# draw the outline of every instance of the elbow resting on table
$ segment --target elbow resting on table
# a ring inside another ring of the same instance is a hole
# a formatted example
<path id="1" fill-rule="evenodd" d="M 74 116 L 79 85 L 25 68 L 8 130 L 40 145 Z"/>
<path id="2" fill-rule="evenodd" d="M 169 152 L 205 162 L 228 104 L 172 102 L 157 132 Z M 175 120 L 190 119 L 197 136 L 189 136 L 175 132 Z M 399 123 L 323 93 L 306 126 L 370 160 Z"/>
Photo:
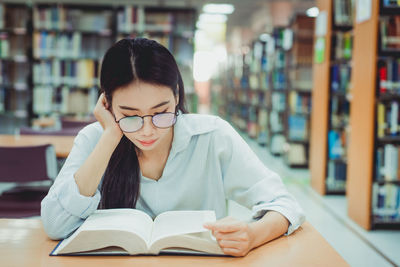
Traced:
<path id="1" fill-rule="evenodd" d="M 54 240 L 58 240 L 63 239 L 67 237 L 82 224 L 84 220 L 77 218 L 71 214 L 67 215 L 62 211 L 50 208 L 46 203 L 48 200 L 44 199 L 41 204 L 41 218 L 43 225 L 44 230 L 50 239 Z"/>

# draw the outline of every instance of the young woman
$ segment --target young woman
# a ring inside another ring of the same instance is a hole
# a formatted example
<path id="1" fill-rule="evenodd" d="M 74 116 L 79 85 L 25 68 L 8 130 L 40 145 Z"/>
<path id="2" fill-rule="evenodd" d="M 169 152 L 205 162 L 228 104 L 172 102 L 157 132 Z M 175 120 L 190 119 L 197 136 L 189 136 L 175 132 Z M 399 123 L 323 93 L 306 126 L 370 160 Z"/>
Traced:
<path id="1" fill-rule="evenodd" d="M 111 47 L 105 55 L 102 63 L 100 83 L 103 91 L 93 112 L 98 121 L 84 128 L 76 137 L 73 148 L 49 193 L 42 202 L 41 216 L 45 230 L 51 239 L 65 238 L 80 226 L 87 217 L 97 209 L 124 208 L 136 208 L 144 211 L 153 217 L 165 210 L 215 210 L 218 220 L 203 226 L 212 231 L 224 253 L 235 256 L 244 256 L 252 249 L 286 233 L 290 234 L 299 227 L 304 220 L 303 212 L 297 203 L 284 187 L 279 176 L 265 167 L 240 136 L 228 123 L 216 116 L 187 114 L 184 104 L 184 86 L 176 62 L 167 49 L 154 41 L 142 38 L 121 40 Z M 226 216 L 227 208 L 225 203 L 228 198 L 252 209 L 254 222 L 246 223 Z"/>

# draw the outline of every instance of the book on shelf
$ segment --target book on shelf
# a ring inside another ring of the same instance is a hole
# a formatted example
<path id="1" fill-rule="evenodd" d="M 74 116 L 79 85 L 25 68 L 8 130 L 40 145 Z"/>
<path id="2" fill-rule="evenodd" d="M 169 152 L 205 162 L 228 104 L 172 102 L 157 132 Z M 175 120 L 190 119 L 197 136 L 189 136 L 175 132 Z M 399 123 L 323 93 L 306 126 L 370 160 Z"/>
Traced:
<path id="1" fill-rule="evenodd" d="M 340 26 L 348 26 L 353 24 L 353 20 L 354 20 L 353 16 L 354 12 L 354 0 L 334 0 L 334 21 L 335 25 Z"/>
<path id="2" fill-rule="evenodd" d="M 82 38 L 82 34 L 79 32 L 68 33 L 62 34 L 57 34 L 53 32 L 41 31 L 35 31 L 33 34 L 33 54 L 35 59 L 48 58 L 56 57 L 62 59 L 77 59 L 81 57 Z"/>
<path id="3" fill-rule="evenodd" d="M 150 216 L 143 212 L 135 209 L 110 209 L 108 210 L 98 210 L 88 217 L 82 225 L 69 237 L 61 241 L 49 255 L 96 255 L 113 254 L 132 255 L 145 254 L 156 255 L 162 253 L 190 253 L 202 255 L 223 255 L 223 253 L 211 232 L 203 227 L 203 224 L 207 222 L 214 222 L 216 219 L 214 211 L 168 211 L 160 214 L 153 220 Z"/>
<path id="4" fill-rule="evenodd" d="M 174 18 L 172 13 L 170 12 L 155 12 L 149 10 L 145 12 L 145 30 L 151 32 L 151 31 L 160 32 L 171 32 L 173 29 Z"/>
<path id="5" fill-rule="evenodd" d="M 349 65 L 343 64 L 336 64 L 331 67 L 331 90 L 335 92 L 347 93 L 350 89 L 351 72 L 351 68 Z"/>
<path id="6" fill-rule="evenodd" d="M 100 33 L 104 32 L 106 33 L 111 30 L 112 16 L 112 11 L 106 9 L 99 11 L 86 11 L 79 9 L 68 9 L 66 16 L 66 26 L 67 30 L 94 32 L 98 32 Z"/>
<path id="7" fill-rule="evenodd" d="M 283 112 L 286 108 L 286 95 L 282 93 L 275 92 L 271 94 L 272 108 L 275 111 L 279 112 Z"/>
<path id="8" fill-rule="evenodd" d="M 258 114 L 257 123 L 259 126 L 258 143 L 262 145 L 266 145 L 268 142 L 268 112 L 266 108 L 260 108 Z"/>
<path id="9" fill-rule="evenodd" d="M 399 103 L 395 101 L 390 102 L 385 104 L 381 102 L 377 103 L 377 137 L 382 138 L 388 136 L 396 136 L 400 133 L 400 129 L 399 124 L 400 124 L 399 107 Z"/>
<path id="10" fill-rule="evenodd" d="M 400 158 L 399 153 L 400 147 L 396 145 L 392 144 L 387 144 L 382 147 L 379 147 L 376 152 L 376 180 L 381 181 L 400 181 L 400 166 L 399 162 Z"/>
<path id="11" fill-rule="evenodd" d="M 183 10 L 179 12 L 175 12 L 174 15 L 174 21 L 173 19 L 174 27 L 174 33 L 175 33 L 187 38 L 192 38 L 194 37 L 194 33 L 195 27 L 193 21 L 196 21 L 196 14 L 195 10 L 191 9 L 192 10 Z"/>
<path id="12" fill-rule="evenodd" d="M 334 130 L 330 130 L 328 134 L 328 158 L 333 160 L 338 159 L 342 159 L 345 154 L 345 145 L 343 141 L 343 139 L 344 133 L 339 132 Z"/>
<path id="13" fill-rule="evenodd" d="M 33 24 L 34 28 L 38 29 L 55 30 L 64 30 L 66 27 L 66 11 L 65 7 L 61 6 L 45 6 L 35 5 L 33 8 Z"/>
<path id="14" fill-rule="evenodd" d="M 98 84 L 98 63 L 90 59 L 73 61 L 65 61 L 54 59 L 56 60 L 52 60 L 42 61 L 39 63 L 35 63 L 33 67 L 33 80 L 34 84 L 42 84 L 49 85 L 58 86 L 62 84 L 70 86 L 74 86 L 82 88 L 89 88 Z"/>
<path id="15" fill-rule="evenodd" d="M 0 86 L 0 113 L 3 113 L 5 110 L 5 88 L 4 88 Z"/>
<path id="16" fill-rule="evenodd" d="M 283 125 L 282 114 L 279 114 L 279 112 L 272 110 L 269 114 L 269 119 L 271 132 L 273 133 L 277 133 L 283 131 Z"/>
<path id="17" fill-rule="evenodd" d="M 308 139 L 308 121 L 306 117 L 301 115 L 289 115 L 288 122 L 288 132 L 289 142 L 292 141 L 304 141 Z"/>
<path id="18" fill-rule="evenodd" d="M 285 153 L 285 157 L 287 164 L 294 166 L 295 165 L 306 165 L 307 163 L 306 153 L 306 149 L 304 145 L 300 144 L 291 143 L 290 145 L 289 143 L 288 149 Z"/>
<path id="19" fill-rule="evenodd" d="M 80 31 L 93 32 L 106 33 L 111 30 L 112 12 L 109 10 L 105 9 L 97 11 L 91 11 L 63 6 L 39 6 L 41 5 L 33 7 L 33 24 L 35 29 L 46 30 L 55 30 L 60 31 L 64 30 L 73 31 Z"/>
<path id="20" fill-rule="evenodd" d="M 35 86 L 33 89 L 33 112 L 36 114 L 50 114 L 53 110 L 53 88 L 50 86 Z"/>
<path id="21" fill-rule="evenodd" d="M 346 180 L 347 165 L 345 162 L 341 161 L 334 161 L 330 160 L 332 161 L 328 161 L 328 168 L 326 182 L 326 186 L 329 192 L 330 191 L 341 191 L 345 190 Z"/>
<path id="22" fill-rule="evenodd" d="M 0 33 L 0 58 L 8 58 L 10 55 L 10 44 L 9 40 L 8 35 L 4 33 Z"/>
<path id="23" fill-rule="evenodd" d="M 292 113 L 297 113 L 306 115 L 310 113 L 311 107 L 311 96 L 309 95 L 299 94 L 299 93 L 295 91 L 291 91 L 290 90 L 288 98 L 289 96 L 288 102 L 291 114 Z"/>
<path id="24" fill-rule="evenodd" d="M 286 140 L 283 134 L 272 134 L 270 144 L 270 152 L 275 155 L 280 155 L 284 152 L 284 148 L 286 141 Z"/>
<path id="25" fill-rule="evenodd" d="M 396 0 L 383 0 L 383 7 L 390 7 L 388 8 L 396 7 L 400 7 L 400 1 Z"/>
<path id="26" fill-rule="evenodd" d="M 339 59 L 347 60 L 351 59 L 352 55 L 353 37 L 351 33 L 349 32 L 336 32 L 334 36 L 335 36 L 335 45 L 334 52 L 335 50 L 334 58 L 341 60 Z"/>
<path id="27" fill-rule="evenodd" d="M 118 10 L 117 15 L 117 31 L 120 32 L 125 32 L 129 33 L 130 32 L 139 30 L 138 25 L 139 22 L 138 17 L 139 13 L 138 11 L 138 7 L 126 5 L 122 9 Z"/>
<path id="28" fill-rule="evenodd" d="M 378 66 L 378 84 L 380 93 L 400 93 L 400 67 L 399 69 L 400 59 L 398 58 L 392 58 L 388 57 L 379 61 Z"/>
<path id="29" fill-rule="evenodd" d="M 257 74 L 253 73 L 251 75 L 250 73 L 249 80 L 249 85 L 251 89 L 258 89 L 260 87 L 259 78 Z"/>
<path id="30" fill-rule="evenodd" d="M 5 8 L 3 3 L 0 3 L 0 29 L 3 29 L 4 27 L 4 14 Z"/>
<path id="31" fill-rule="evenodd" d="M 312 89 L 312 68 L 310 67 L 299 67 L 301 68 L 289 69 L 288 73 L 290 81 L 291 87 L 292 88 L 298 90 L 311 91 Z"/>
<path id="32" fill-rule="evenodd" d="M 372 210 L 373 220 L 376 222 L 382 222 L 386 223 L 395 222 L 400 222 L 400 186 L 395 184 L 389 183 L 382 184 L 374 181 L 372 188 Z"/>
<path id="33" fill-rule="evenodd" d="M 3 10 L 4 14 L 3 27 L 1 28 L 9 29 L 13 29 L 13 30 L 18 32 L 19 33 L 25 33 L 28 24 L 29 14 L 29 9 L 24 5 L 6 5 Z"/>
<path id="34" fill-rule="evenodd" d="M 388 50 L 400 50 L 400 15 L 396 15 L 394 16 L 389 16 L 381 17 L 380 20 L 380 32 L 381 44 L 381 48 L 383 51 Z"/>

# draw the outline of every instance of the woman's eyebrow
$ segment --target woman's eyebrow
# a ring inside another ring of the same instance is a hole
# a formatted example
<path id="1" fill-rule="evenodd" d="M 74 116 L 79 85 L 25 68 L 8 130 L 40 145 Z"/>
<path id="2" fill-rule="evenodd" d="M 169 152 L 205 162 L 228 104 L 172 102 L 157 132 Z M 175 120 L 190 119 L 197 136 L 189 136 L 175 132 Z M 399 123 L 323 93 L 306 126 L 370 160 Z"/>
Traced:
<path id="1" fill-rule="evenodd" d="M 139 109 L 132 107 L 127 106 L 123 106 L 119 105 L 119 108 L 122 109 L 126 110 L 139 111 Z M 159 107 L 163 106 L 169 103 L 171 101 L 167 100 L 169 101 L 165 101 L 158 104 L 152 107 L 151 108 L 151 109 L 155 109 Z"/>

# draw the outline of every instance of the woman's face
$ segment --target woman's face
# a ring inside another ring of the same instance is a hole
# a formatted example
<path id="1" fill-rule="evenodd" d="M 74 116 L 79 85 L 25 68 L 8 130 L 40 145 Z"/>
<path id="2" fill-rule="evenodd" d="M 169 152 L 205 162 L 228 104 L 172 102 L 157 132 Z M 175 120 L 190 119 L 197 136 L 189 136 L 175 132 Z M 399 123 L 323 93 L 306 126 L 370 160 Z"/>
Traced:
<path id="1" fill-rule="evenodd" d="M 117 121 L 124 117 L 138 115 L 136 116 L 154 115 L 158 113 L 169 112 L 174 113 L 179 99 L 175 97 L 171 89 L 166 86 L 151 84 L 139 81 L 132 83 L 125 87 L 119 89 L 114 92 L 112 96 L 112 109 Z M 130 140 L 141 150 L 151 150 L 155 148 L 161 143 L 166 142 L 171 135 L 173 129 L 172 127 L 164 129 L 155 127 L 152 122 L 151 117 L 145 117 L 143 127 L 138 131 L 131 133 L 124 133 L 126 137 Z"/>

